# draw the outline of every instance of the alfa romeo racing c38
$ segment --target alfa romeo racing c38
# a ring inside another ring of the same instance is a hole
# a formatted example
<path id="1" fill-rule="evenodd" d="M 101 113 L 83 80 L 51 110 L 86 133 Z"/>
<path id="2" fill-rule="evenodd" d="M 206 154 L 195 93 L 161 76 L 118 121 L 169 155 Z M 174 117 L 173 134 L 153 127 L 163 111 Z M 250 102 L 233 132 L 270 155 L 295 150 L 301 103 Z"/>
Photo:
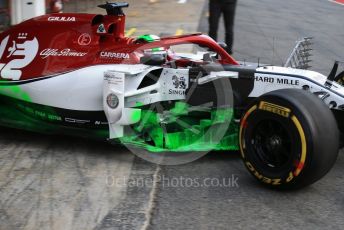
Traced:
<path id="1" fill-rule="evenodd" d="M 122 9 L 127 3 L 109 3 L 99 6 L 107 10 L 107 15 L 67 13 L 46 15 L 30 19 L 0 34 L 0 125 L 47 134 L 60 134 L 107 140 L 140 147 L 151 152 L 178 152 L 220 150 L 240 150 L 243 161 L 248 170 L 257 180 L 270 187 L 285 189 L 304 187 L 320 179 L 332 168 L 338 154 L 340 132 L 343 128 L 344 88 L 334 80 L 341 77 L 334 72 L 328 78 L 317 72 L 276 66 L 247 64 L 238 62 L 225 51 L 223 47 L 206 35 L 196 34 L 160 38 L 148 34 L 135 38 L 125 37 L 125 16 Z M 186 52 L 186 44 L 195 52 Z"/>

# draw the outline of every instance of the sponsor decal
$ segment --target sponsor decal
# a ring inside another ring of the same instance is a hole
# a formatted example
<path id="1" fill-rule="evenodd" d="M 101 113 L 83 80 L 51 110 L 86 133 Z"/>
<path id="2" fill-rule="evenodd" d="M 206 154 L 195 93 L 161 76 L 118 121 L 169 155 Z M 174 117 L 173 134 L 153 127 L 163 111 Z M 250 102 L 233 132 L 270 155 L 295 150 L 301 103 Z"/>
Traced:
<path id="1" fill-rule="evenodd" d="M 169 89 L 169 94 L 172 95 L 186 95 L 186 91 L 182 90 L 175 90 Z"/>
<path id="2" fill-rule="evenodd" d="M 52 21 L 65 22 L 75 22 L 76 20 L 76 18 L 74 17 L 48 17 L 48 21 Z"/>
<path id="3" fill-rule="evenodd" d="M 103 33 L 101 34 L 106 33 L 106 30 L 104 24 L 101 24 L 98 26 L 97 33 Z"/>
<path id="4" fill-rule="evenodd" d="M 179 77 L 175 75 L 172 78 L 173 82 L 173 86 L 174 85 L 176 89 L 186 89 L 186 79 L 183 77 Z"/>
<path id="5" fill-rule="evenodd" d="M 299 84 L 299 80 L 285 79 L 281 78 L 277 78 L 277 84 L 291 85 L 298 86 Z"/>
<path id="6" fill-rule="evenodd" d="M 253 174 L 253 175 L 261 181 L 267 184 L 278 185 L 280 185 L 282 180 L 283 179 L 276 178 L 278 179 L 274 179 L 266 177 L 261 174 L 254 168 L 250 162 L 246 161 L 245 163 L 247 167 Z M 290 182 L 293 178 L 294 177 L 290 178 L 290 175 L 286 180 L 286 182 Z"/>
<path id="7" fill-rule="evenodd" d="M 116 109 L 118 107 L 119 103 L 119 99 L 116 94 L 112 93 L 108 95 L 106 99 L 107 103 L 108 106 L 112 109 Z"/>
<path id="8" fill-rule="evenodd" d="M 297 80 L 286 78 L 277 78 L 261 76 L 257 76 L 256 75 L 255 80 L 259 82 L 269 83 L 273 83 L 287 85 L 291 85 L 296 86 L 300 85 L 300 84 L 299 80 Z"/>
<path id="9" fill-rule="evenodd" d="M 90 34 L 86 33 L 84 33 L 80 35 L 78 39 L 78 44 L 82 46 L 86 46 L 90 44 L 92 40 Z"/>
<path id="10" fill-rule="evenodd" d="M 124 59 L 129 59 L 130 57 L 128 53 L 124 53 L 108 52 L 104 52 L 104 51 L 100 53 L 100 57 L 103 58 L 109 58 Z"/>
<path id="11" fill-rule="evenodd" d="M 186 95 L 187 82 L 186 81 L 185 77 L 181 76 L 181 77 L 176 76 L 178 75 L 174 75 L 172 78 L 172 82 L 174 86 L 175 89 L 169 89 L 169 94 L 172 95 Z"/>
<path id="12" fill-rule="evenodd" d="M 103 121 L 95 121 L 95 125 L 107 125 L 110 123 Z"/>
<path id="13" fill-rule="evenodd" d="M 62 50 L 56 49 L 55 49 L 48 48 L 41 51 L 40 56 L 43 58 L 41 59 L 45 59 L 51 56 L 68 57 L 82 57 L 86 55 L 88 53 L 82 52 L 80 52 L 72 50 L 68 48 Z"/>
<path id="14" fill-rule="evenodd" d="M 104 80 L 108 82 L 108 84 L 112 84 L 118 86 L 120 86 L 124 84 L 124 80 L 123 76 L 120 75 L 120 76 L 113 72 L 106 72 L 104 76 Z"/>
<path id="15" fill-rule="evenodd" d="M 13 41 L 9 43 L 10 40 L 10 36 L 8 36 L 1 41 L 0 46 L 0 60 L 9 59 L 9 62 L 3 61 L 0 64 L 1 77 L 5 79 L 15 80 L 19 80 L 22 75 L 21 69 L 29 65 L 33 61 L 37 54 L 39 49 L 39 44 L 37 38 L 33 37 L 32 39 L 28 39 L 28 33 L 19 33 L 17 39 L 11 40 Z M 8 43 L 11 44 L 6 51 Z"/>
<path id="16" fill-rule="evenodd" d="M 262 101 L 259 105 L 259 109 L 262 110 L 269 112 L 275 113 L 275 114 L 288 118 L 290 116 L 291 110 L 288 108 L 277 105 L 270 103 Z"/>
<path id="17" fill-rule="evenodd" d="M 71 118 L 65 118 L 65 122 L 71 123 L 84 124 L 90 123 L 90 120 L 83 120 Z"/>
<path id="18" fill-rule="evenodd" d="M 58 122 L 62 121 L 62 117 L 59 116 L 59 115 L 51 113 L 45 111 L 37 110 L 31 107 L 26 106 L 22 104 L 18 104 L 19 108 L 25 113 L 31 116 L 33 116 L 39 119 L 52 121 L 54 122 Z"/>
<path id="19" fill-rule="evenodd" d="M 268 77 L 256 76 L 255 79 L 257 81 L 269 83 L 274 83 L 274 78 L 270 77 Z"/>

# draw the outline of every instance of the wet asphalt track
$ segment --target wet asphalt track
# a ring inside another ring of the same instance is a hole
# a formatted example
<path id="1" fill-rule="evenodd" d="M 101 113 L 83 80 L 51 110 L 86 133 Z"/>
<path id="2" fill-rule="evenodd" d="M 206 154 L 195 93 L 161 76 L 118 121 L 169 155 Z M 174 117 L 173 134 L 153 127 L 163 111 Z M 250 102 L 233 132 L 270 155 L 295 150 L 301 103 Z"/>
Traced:
<path id="1" fill-rule="evenodd" d="M 115 147 L 102 143 L 75 138 L 47 136 L 0 128 L 0 229 L 239 229 L 343 229 L 344 223 L 344 157 L 341 153 L 333 170 L 319 182 L 301 191 L 284 193 L 264 189 L 249 176 L 236 153 L 213 153 L 193 163 L 180 166 L 163 166 L 159 167 L 136 158 L 123 147 Z M 315 36 L 314 69 L 327 74 L 334 59 L 344 60 L 344 25 L 342 19 L 344 15 L 344 6 L 337 5 L 324 0 L 294 0 L 290 1 L 274 0 L 238 0 L 234 54 L 239 59 L 246 58 L 247 61 L 253 61 L 260 55 L 262 62 L 269 63 L 272 58 L 273 37 L 275 37 L 275 64 L 282 62 L 292 47 L 296 38 L 303 36 Z M 226 186 L 207 186 L 200 183 L 208 178 L 223 179 L 234 178 L 236 182 Z M 138 185 L 124 186 L 123 179 L 136 182 L 147 181 L 145 186 Z M 206 30 L 206 19 L 202 18 L 199 30 Z M 159 184 L 149 183 L 155 178 L 160 178 Z M 193 181 L 181 184 L 181 177 Z M 121 181 L 116 186 L 113 181 Z"/>

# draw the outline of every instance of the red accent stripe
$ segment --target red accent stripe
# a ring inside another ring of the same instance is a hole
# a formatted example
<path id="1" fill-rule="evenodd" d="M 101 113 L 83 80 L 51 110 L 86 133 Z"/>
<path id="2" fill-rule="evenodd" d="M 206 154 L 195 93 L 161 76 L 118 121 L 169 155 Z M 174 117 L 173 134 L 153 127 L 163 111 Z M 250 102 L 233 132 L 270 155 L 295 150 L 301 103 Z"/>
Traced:
<path id="1" fill-rule="evenodd" d="M 246 119 L 243 119 L 241 123 L 241 127 L 246 129 L 248 124 L 247 123 Z"/>
<path id="2" fill-rule="evenodd" d="M 294 163 L 296 163 L 296 168 L 293 174 L 295 175 L 293 176 L 297 176 L 296 173 L 298 169 L 300 172 L 301 172 L 304 167 L 304 163 L 298 161 Z"/>
<path id="3" fill-rule="evenodd" d="M 300 162 L 297 168 L 298 169 L 301 171 L 304 167 L 304 163 L 302 163 Z"/>
<path id="4" fill-rule="evenodd" d="M 344 6 L 344 0 L 332 0 L 335 2 L 339 4 L 343 4 Z"/>

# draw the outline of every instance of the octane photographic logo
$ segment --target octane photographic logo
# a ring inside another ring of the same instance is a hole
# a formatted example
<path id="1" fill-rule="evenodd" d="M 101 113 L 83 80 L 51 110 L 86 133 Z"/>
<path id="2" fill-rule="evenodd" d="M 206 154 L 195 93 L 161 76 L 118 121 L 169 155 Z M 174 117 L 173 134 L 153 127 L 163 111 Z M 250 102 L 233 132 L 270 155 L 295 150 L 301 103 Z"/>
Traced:
<path id="1" fill-rule="evenodd" d="M 1 61 L 0 66 L 1 76 L 3 79 L 14 80 L 19 80 L 22 75 L 21 69 L 29 65 L 34 59 L 38 53 L 39 45 L 37 38 L 28 39 L 28 33 L 19 33 L 17 39 L 12 40 L 12 43 L 9 43 L 10 39 L 10 36 L 5 37 L 0 44 L 0 59 Z M 6 46 L 10 45 L 6 51 Z"/>
<path id="2" fill-rule="evenodd" d="M 127 108 L 134 109 L 133 113 L 129 115 L 136 122 L 129 126 L 124 126 L 123 137 L 119 140 L 133 153 L 144 160 L 154 163 L 164 165 L 177 165 L 189 163 L 202 157 L 212 150 L 228 149 L 228 145 L 236 145 L 237 138 L 231 136 L 238 132 L 230 131 L 234 126 L 232 122 L 233 112 L 233 97 L 229 78 L 217 77 L 216 72 L 226 72 L 217 59 L 217 53 L 211 53 L 212 61 L 207 60 L 208 64 L 195 64 L 198 68 L 193 68 L 185 66 L 177 67 L 177 63 L 170 58 L 180 59 L 201 60 L 197 63 L 202 63 L 203 57 L 208 57 L 209 51 L 197 46 L 199 50 L 195 52 L 195 44 L 183 44 L 179 47 L 174 47 L 167 50 L 161 47 L 153 48 L 145 47 L 151 43 L 143 43 L 140 47 L 132 53 L 138 56 L 143 64 L 147 62 L 147 67 L 139 74 L 134 71 L 132 75 L 126 73 L 122 81 L 109 80 L 110 88 L 114 85 L 114 89 L 109 91 L 109 95 L 105 103 L 113 105 L 114 92 L 124 91 L 118 94 L 119 101 L 115 101 L 115 110 L 120 112 L 119 123 L 125 120 L 128 113 Z M 133 92 L 121 99 L 126 88 L 141 88 L 137 93 Z M 199 87 L 199 78 L 209 78 L 210 80 Z M 155 65 L 150 63 L 150 56 L 161 63 Z M 143 82 L 150 82 L 146 89 L 139 87 Z M 192 56 L 183 56 L 185 52 L 191 52 Z M 123 65 L 128 60 L 123 60 Z"/>

